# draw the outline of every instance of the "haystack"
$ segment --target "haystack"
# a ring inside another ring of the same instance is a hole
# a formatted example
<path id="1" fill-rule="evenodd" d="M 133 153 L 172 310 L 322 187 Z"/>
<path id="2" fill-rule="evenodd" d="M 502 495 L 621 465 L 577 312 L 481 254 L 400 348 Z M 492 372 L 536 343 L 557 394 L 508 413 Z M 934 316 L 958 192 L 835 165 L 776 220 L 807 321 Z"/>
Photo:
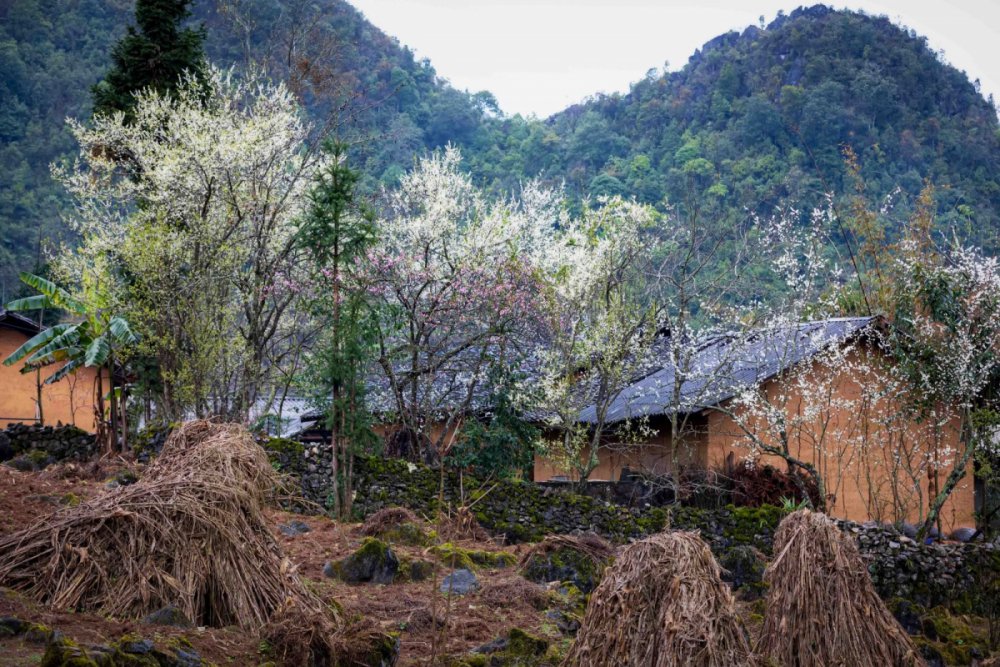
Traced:
<path id="1" fill-rule="evenodd" d="M 755 664 L 745 632 L 737 615 L 729 587 L 720 579 L 720 569 L 707 546 L 697 533 L 671 532 L 657 534 L 627 547 L 619 555 L 591 596 L 580 632 L 564 663 L 564 667 L 604 667 L 610 665 L 626 667 L 666 667 L 695 665 L 713 667 Z"/>
<path id="2" fill-rule="evenodd" d="M 534 557 L 545 556 L 563 549 L 571 549 L 585 555 L 596 564 L 602 564 L 615 555 L 615 547 L 609 542 L 595 533 L 584 533 L 577 535 L 548 535 L 540 542 L 532 546 L 522 557 L 520 565 L 524 566 Z"/>
<path id="3" fill-rule="evenodd" d="M 377 511 L 365 519 L 360 531 L 364 536 L 377 537 L 389 530 L 404 524 L 413 524 L 418 525 L 423 523 L 413 511 L 403 507 L 388 507 Z"/>
<path id="4" fill-rule="evenodd" d="M 875 591 L 865 565 L 852 538 L 839 530 L 834 522 L 823 514 L 801 510 L 786 517 L 780 524 L 775 537 L 775 558 L 764 574 L 769 587 L 764 625 L 758 652 L 778 664 L 805 667 L 836 665 L 884 665 L 888 667 L 906 667 L 925 664 L 907 634 L 890 613 Z"/>
<path id="5" fill-rule="evenodd" d="M 334 631 L 344 628 L 341 619 L 304 586 L 272 537 L 262 510 L 279 481 L 265 454 L 245 427 L 197 420 L 175 428 L 157 460 L 137 483 L 119 488 L 78 506 L 64 508 L 22 531 L 0 538 L 0 583 L 52 607 L 103 613 L 114 617 L 138 619 L 171 604 L 198 625 L 217 626 L 236 625 L 248 631 L 258 632 L 270 621 L 294 612 L 297 619 L 307 618 L 315 632 L 307 649 L 319 663 L 332 662 L 338 646 Z"/>
<path id="6" fill-rule="evenodd" d="M 615 553 L 615 547 L 595 533 L 585 533 L 580 535 L 551 535 L 529 549 L 521 558 L 520 569 L 524 578 L 537 583 L 547 583 L 553 581 L 570 581 L 584 593 L 589 593 L 597 586 L 606 566 Z"/>
<path id="7" fill-rule="evenodd" d="M 453 513 L 449 511 L 437 518 L 436 527 L 439 535 L 445 540 L 454 542 L 461 541 L 473 541 L 490 543 L 494 542 L 493 538 L 480 523 L 469 507 L 463 505 L 458 507 Z"/>

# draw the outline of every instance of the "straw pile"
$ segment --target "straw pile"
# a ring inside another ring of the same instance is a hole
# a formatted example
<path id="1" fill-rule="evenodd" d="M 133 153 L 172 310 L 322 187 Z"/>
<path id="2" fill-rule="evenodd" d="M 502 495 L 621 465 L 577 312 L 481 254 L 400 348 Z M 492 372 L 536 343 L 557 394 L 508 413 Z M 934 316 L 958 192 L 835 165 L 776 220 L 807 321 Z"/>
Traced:
<path id="1" fill-rule="evenodd" d="M 737 615 L 729 588 L 720 578 L 720 570 L 708 547 L 696 533 L 672 532 L 657 534 L 627 547 L 619 555 L 591 596 L 580 631 L 563 667 L 604 667 L 610 665 L 626 667 L 667 667 L 695 665 L 713 667 L 756 664 L 743 628 Z"/>
<path id="2" fill-rule="evenodd" d="M 404 524 L 419 525 L 423 523 L 413 511 L 403 507 L 388 507 L 377 511 L 366 519 L 361 528 L 361 533 L 366 536 L 377 537 L 390 530 Z"/>
<path id="3" fill-rule="evenodd" d="M 488 580 L 479 595 L 480 602 L 493 607 L 508 609 L 514 605 L 525 603 L 539 610 L 543 610 L 547 602 L 546 589 L 542 586 L 517 575 L 510 575 Z"/>
<path id="4" fill-rule="evenodd" d="M 852 538 L 839 530 L 834 522 L 822 514 L 801 510 L 786 517 L 781 523 L 775 536 L 775 559 L 765 572 L 765 580 L 770 585 L 759 653 L 779 664 L 803 667 L 834 665 L 881 665 L 899 667 L 925 664 L 907 635 L 882 602 L 873 587 L 865 565 Z"/>
<path id="5" fill-rule="evenodd" d="M 236 625 L 256 633 L 277 613 L 292 607 L 327 634 L 344 625 L 301 582 L 271 536 L 262 511 L 278 480 L 265 454 L 243 426 L 196 421 L 175 428 L 161 454 L 138 482 L 112 491 L 75 507 L 64 508 L 22 531 L 0 538 L 0 583 L 56 608 L 98 612 L 120 618 L 139 618 L 172 604 L 197 625 L 218 626 Z M 326 652 L 332 656 L 333 638 L 325 638 Z"/>
<path id="6" fill-rule="evenodd" d="M 592 561 L 597 566 L 603 566 L 615 553 L 615 547 L 602 537 L 594 533 L 585 533 L 578 535 L 549 535 L 528 550 L 521 559 L 520 566 L 524 567 L 534 558 L 547 556 L 562 549 L 571 549 L 584 555 Z"/>
<path id="7" fill-rule="evenodd" d="M 436 525 L 438 534 L 445 540 L 454 542 L 467 540 L 483 542 L 494 542 L 493 538 L 479 522 L 468 506 L 460 506 L 453 512 L 448 512 L 439 517 Z"/>

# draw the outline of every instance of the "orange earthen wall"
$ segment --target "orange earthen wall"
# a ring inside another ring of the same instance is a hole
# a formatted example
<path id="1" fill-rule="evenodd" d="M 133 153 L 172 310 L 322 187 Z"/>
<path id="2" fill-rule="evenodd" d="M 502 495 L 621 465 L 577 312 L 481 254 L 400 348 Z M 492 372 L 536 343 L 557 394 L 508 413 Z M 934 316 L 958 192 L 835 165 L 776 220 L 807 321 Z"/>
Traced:
<path id="1" fill-rule="evenodd" d="M 657 433 L 642 445 L 602 447 L 598 452 L 598 465 L 587 479 L 594 481 L 618 481 L 624 469 L 649 473 L 664 474 L 671 470 L 671 456 L 669 444 L 671 439 L 668 423 L 654 423 L 650 425 Z M 558 476 L 564 477 L 572 481 L 576 481 L 577 475 L 571 470 L 566 469 L 547 459 L 536 456 L 533 469 L 533 480 L 538 481 L 546 481 Z M 698 444 L 679 447 L 677 454 L 679 464 L 684 467 L 704 467 L 705 446 Z"/>
<path id="2" fill-rule="evenodd" d="M 951 470 L 950 463 L 962 449 L 960 420 L 956 417 L 943 420 L 944 425 L 934 429 L 929 420 L 920 421 L 904 413 L 899 405 L 886 398 L 867 404 L 862 398 L 861 386 L 884 386 L 876 371 L 871 377 L 857 378 L 843 373 L 827 384 L 834 392 L 830 400 L 810 401 L 814 407 L 819 403 L 823 408 L 815 419 L 795 431 L 789 442 L 792 456 L 817 466 L 826 486 L 828 514 L 857 521 L 907 522 L 918 523 L 924 518 L 932 495 L 932 479 L 936 477 L 937 488 L 942 487 Z M 716 411 L 710 413 L 707 431 L 707 462 L 709 467 L 721 467 L 732 453 L 736 461 L 747 460 L 751 453 L 746 433 L 731 416 Z M 975 526 L 975 495 L 972 471 L 968 470 L 941 510 L 941 523 L 946 534 L 958 526 Z M 764 388 L 773 404 L 782 403 L 787 414 L 800 414 L 808 408 L 799 392 L 780 388 L 773 382 Z M 779 444 L 776 431 L 744 417 L 739 421 L 773 445 Z M 781 457 L 764 454 L 756 461 L 784 470 L 787 466 Z M 894 426 L 887 425 L 885 420 L 893 418 Z"/>
<path id="3" fill-rule="evenodd" d="M 90 432 L 94 432 L 94 408 L 96 369 L 83 368 L 56 383 L 42 386 L 42 411 L 45 425 L 54 425 L 58 422 L 75 425 Z M 38 418 L 36 373 L 20 374 L 23 364 L 19 363 L 12 366 L 0 365 L 0 429 L 17 422 L 36 423 Z M 25 334 L 10 329 L 0 328 L 0 360 L 5 359 L 29 338 Z M 42 381 L 56 371 L 58 367 L 49 367 L 41 370 Z"/>
<path id="4" fill-rule="evenodd" d="M 933 420 L 916 420 L 886 398 L 866 405 L 860 386 L 882 382 L 876 370 L 873 377 L 857 378 L 845 372 L 826 382 L 833 392 L 813 423 L 806 423 L 790 441 L 793 455 L 818 467 L 827 487 L 829 514 L 857 521 L 920 522 L 926 514 L 933 493 L 932 478 L 940 489 L 951 470 L 949 463 L 961 449 L 961 423 L 956 417 L 945 421 L 945 425 L 936 429 L 929 425 Z M 707 424 L 689 447 L 681 446 L 682 464 L 721 469 L 729 461 L 742 462 L 750 456 L 746 434 L 732 417 L 717 411 L 709 411 Z M 628 451 L 600 450 L 598 466 L 590 480 L 618 480 L 624 467 L 658 473 L 669 472 L 669 433 L 663 425 L 648 443 Z M 941 513 L 942 526 L 946 533 L 959 526 L 974 526 L 975 491 L 971 469 L 950 496 Z M 790 389 L 782 393 L 774 383 L 765 388 L 773 403 L 778 396 L 790 415 L 804 409 L 802 396 Z M 534 481 L 546 481 L 559 474 L 574 479 L 571 473 L 538 456 L 534 465 Z M 773 429 L 743 419 L 759 436 L 773 440 Z M 763 455 L 757 461 L 784 470 L 787 464 L 779 457 Z M 888 418 L 895 426 L 884 424 Z M 866 350 L 852 354 L 870 354 Z"/>

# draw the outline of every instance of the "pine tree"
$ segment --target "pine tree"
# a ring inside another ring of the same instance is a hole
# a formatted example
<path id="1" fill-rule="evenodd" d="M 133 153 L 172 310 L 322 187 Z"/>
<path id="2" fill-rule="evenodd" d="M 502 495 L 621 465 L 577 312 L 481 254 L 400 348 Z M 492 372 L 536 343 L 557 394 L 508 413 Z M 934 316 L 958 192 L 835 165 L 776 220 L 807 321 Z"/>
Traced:
<path id="1" fill-rule="evenodd" d="M 329 499 L 330 509 L 339 518 L 351 516 L 353 492 L 352 482 L 354 454 L 372 445 L 371 416 L 365 407 L 366 367 L 372 353 L 371 309 L 362 290 L 352 289 L 351 268 L 376 241 L 376 226 L 373 213 L 357 201 L 355 188 L 361 175 L 346 164 L 346 146 L 328 140 L 323 147 L 329 158 L 327 165 L 318 173 L 309 197 L 310 204 L 298 231 L 299 245 L 308 252 L 320 290 L 311 306 L 314 314 L 324 325 L 316 354 L 315 383 L 325 395 L 319 402 L 327 405 L 327 423 L 331 433 L 332 467 L 332 486 Z"/>
<path id="2" fill-rule="evenodd" d="M 175 89 L 182 75 L 187 72 L 199 77 L 204 77 L 205 58 L 203 48 L 206 28 L 182 28 L 181 23 L 190 15 L 189 6 L 192 0 L 137 0 L 135 12 L 136 25 L 129 26 L 127 34 L 112 49 L 113 66 L 102 81 L 92 88 L 95 114 L 107 114 L 123 110 L 127 118 L 131 116 L 135 103 L 134 93 L 150 88 L 164 95 Z"/>

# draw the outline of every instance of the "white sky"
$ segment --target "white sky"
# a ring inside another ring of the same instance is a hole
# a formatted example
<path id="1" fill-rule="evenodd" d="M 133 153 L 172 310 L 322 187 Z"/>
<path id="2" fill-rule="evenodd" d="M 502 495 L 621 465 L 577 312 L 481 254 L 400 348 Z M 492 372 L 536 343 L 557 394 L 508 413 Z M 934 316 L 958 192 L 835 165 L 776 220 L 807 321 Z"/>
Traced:
<path id="1" fill-rule="evenodd" d="M 775 0 L 526 0 L 350 0 L 375 25 L 415 51 L 418 58 L 428 57 L 438 73 L 460 89 L 494 92 L 504 112 L 547 116 L 596 92 L 627 91 L 629 83 L 641 79 L 650 68 L 678 69 L 708 40 L 731 29 L 741 30 L 764 16 L 769 23 L 780 8 L 789 14 L 796 6 L 816 3 Z M 984 96 L 991 93 L 1000 101 L 1000 0 L 856 0 L 828 4 L 884 15 L 928 38 L 931 48 L 944 52 L 944 59 L 974 79 L 980 78 Z"/>

